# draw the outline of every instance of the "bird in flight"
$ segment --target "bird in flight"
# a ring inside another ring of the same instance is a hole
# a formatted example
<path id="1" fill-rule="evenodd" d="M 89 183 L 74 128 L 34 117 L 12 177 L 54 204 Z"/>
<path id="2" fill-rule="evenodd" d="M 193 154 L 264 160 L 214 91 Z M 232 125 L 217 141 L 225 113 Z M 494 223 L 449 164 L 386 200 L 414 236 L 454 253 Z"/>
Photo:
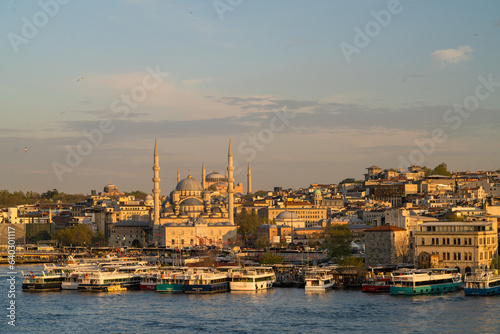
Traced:
<path id="1" fill-rule="evenodd" d="M 78 82 L 84 79 L 83 77 L 82 77 L 78 79 L 77 82 Z"/>
<path id="2" fill-rule="evenodd" d="M 65 113 L 67 112 L 65 111 L 64 111 L 59 114 L 61 115 Z"/>
<path id="3" fill-rule="evenodd" d="M 477 32 L 475 35 L 474 33 L 474 36 L 478 36 Z"/>
<path id="4" fill-rule="evenodd" d="M 24 148 L 25 153 L 27 153 L 27 147 Z"/>

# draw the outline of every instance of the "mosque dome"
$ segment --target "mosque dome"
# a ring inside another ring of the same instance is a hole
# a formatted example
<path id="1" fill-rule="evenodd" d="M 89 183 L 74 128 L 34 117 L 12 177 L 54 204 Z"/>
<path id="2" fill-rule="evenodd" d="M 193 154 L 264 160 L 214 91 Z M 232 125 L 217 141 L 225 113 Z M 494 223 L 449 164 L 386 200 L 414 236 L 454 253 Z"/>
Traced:
<path id="1" fill-rule="evenodd" d="M 321 195 L 322 193 L 320 189 L 316 189 L 314 192 L 315 195 L 319 195 L 317 194 Z"/>
<path id="2" fill-rule="evenodd" d="M 178 183 L 176 187 L 176 191 L 203 191 L 203 188 L 199 181 L 189 176 Z"/>
<path id="3" fill-rule="evenodd" d="M 206 181 L 211 182 L 223 182 L 227 181 L 225 176 L 215 171 L 206 176 Z"/>
<path id="4" fill-rule="evenodd" d="M 274 219 L 279 220 L 279 219 L 286 220 L 300 220 L 299 217 L 293 212 L 285 211 L 283 212 L 282 212 Z"/>

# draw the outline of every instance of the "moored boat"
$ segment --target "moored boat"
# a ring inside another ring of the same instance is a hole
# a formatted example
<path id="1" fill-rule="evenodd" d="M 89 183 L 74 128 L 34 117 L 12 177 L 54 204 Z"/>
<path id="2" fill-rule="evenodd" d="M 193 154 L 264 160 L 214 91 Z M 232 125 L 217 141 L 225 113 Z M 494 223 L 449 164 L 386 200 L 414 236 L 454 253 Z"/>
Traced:
<path id="1" fill-rule="evenodd" d="M 390 288 L 392 284 L 391 278 L 390 276 L 378 275 L 373 275 L 369 277 L 368 278 L 366 282 L 362 284 L 362 292 L 379 293 L 390 292 Z"/>
<path id="2" fill-rule="evenodd" d="M 319 292 L 325 291 L 333 288 L 336 282 L 335 281 L 332 274 L 328 270 L 322 269 L 315 269 L 305 273 L 305 291 L 308 292 L 318 291 Z"/>
<path id="3" fill-rule="evenodd" d="M 460 288 L 462 283 L 460 274 L 457 269 L 414 269 L 410 270 L 406 269 L 399 270 L 391 273 L 392 286 L 390 288 L 390 293 L 394 295 L 409 295 L 442 293 L 455 291 Z"/>
<path id="4" fill-rule="evenodd" d="M 231 269 L 230 274 L 230 291 L 255 291 L 268 289 L 272 288 L 274 281 L 275 283 L 276 277 L 272 267 L 247 267 L 243 268 Z"/>
<path id="5" fill-rule="evenodd" d="M 23 276 L 22 289 L 24 291 L 36 292 L 41 291 L 57 291 L 61 290 L 61 286 L 62 278 L 61 274 L 57 273 L 52 273 L 44 271 L 38 271 L 36 272 L 32 272 L 26 273 L 22 272 Z"/>
<path id="6" fill-rule="evenodd" d="M 173 272 L 168 272 L 161 274 L 160 278 L 156 286 L 156 291 L 161 292 L 168 292 L 179 293 L 184 292 L 184 286 L 186 281 L 184 275 L 184 271 L 171 271 Z"/>
<path id="7" fill-rule="evenodd" d="M 186 273 L 184 277 L 185 281 L 184 288 L 183 292 L 187 293 L 206 294 L 228 292 L 229 290 L 229 278 L 228 273 L 222 273 L 216 270 L 208 270 L 198 270 Z"/>
<path id="8" fill-rule="evenodd" d="M 486 270 L 473 273 L 467 273 L 464 280 L 465 284 L 464 291 L 465 295 L 474 296 L 483 296 L 500 295 L 500 276 L 498 270 Z"/>

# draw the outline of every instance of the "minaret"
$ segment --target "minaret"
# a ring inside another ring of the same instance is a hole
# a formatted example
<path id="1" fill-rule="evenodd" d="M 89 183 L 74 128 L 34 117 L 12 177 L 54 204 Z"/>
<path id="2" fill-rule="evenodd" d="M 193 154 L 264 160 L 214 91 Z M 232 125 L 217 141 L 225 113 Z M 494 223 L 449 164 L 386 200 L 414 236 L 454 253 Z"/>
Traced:
<path id="1" fill-rule="evenodd" d="M 181 182 L 180 181 L 180 171 L 178 166 L 177 177 L 177 183 Z"/>
<path id="2" fill-rule="evenodd" d="M 251 186 L 251 170 L 250 163 L 248 164 L 247 181 L 247 194 L 251 194 L 252 191 Z"/>
<path id="3" fill-rule="evenodd" d="M 205 165 L 203 161 L 202 170 L 202 187 L 205 191 L 206 187 L 206 186 L 205 177 L 206 179 L 205 170 Z"/>
<path id="4" fill-rule="evenodd" d="M 159 158 L 158 154 L 157 141 L 155 137 L 154 158 L 154 167 L 153 165 L 154 176 L 152 180 L 154 184 L 153 192 L 154 196 L 154 206 L 153 229 L 153 233 L 152 240 L 157 241 L 159 239 L 157 235 L 160 231 L 159 232 L 160 224 L 159 218 L 160 208 L 160 190 L 159 186 L 160 180 L 159 173 L 160 169 L 159 164 Z"/>
<path id="5" fill-rule="evenodd" d="M 234 193 L 234 182 L 233 173 L 234 169 L 233 164 L 232 147 L 231 142 L 231 137 L 229 140 L 228 161 L 228 165 L 227 169 L 228 173 L 228 190 L 227 188 L 228 196 L 228 209 L 230 223 L 234 225 L 234 197 L 233 199 Z"/>

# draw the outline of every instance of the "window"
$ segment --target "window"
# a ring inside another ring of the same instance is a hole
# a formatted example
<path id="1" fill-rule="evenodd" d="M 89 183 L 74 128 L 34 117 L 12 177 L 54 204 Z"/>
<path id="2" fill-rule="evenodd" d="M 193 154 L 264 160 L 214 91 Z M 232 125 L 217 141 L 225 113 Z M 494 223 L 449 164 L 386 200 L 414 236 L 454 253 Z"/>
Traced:
<path id="1" fill-rule="evenodd" d="M 425 238 L 422 238 L 422 245 L 425 245 Z"/>
<path id="2" fill-rule="evenodd" d="M 461 261 L 461 254 L 459 251 L 457 254 L 457 260 L 460 261 Z"/>

